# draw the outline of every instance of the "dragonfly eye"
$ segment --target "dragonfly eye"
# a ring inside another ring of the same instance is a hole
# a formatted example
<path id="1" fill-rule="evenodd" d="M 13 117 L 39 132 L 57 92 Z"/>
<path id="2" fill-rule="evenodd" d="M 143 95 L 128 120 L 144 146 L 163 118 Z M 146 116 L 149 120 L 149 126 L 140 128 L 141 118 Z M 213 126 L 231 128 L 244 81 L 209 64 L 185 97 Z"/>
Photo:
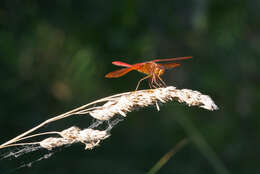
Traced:
<path id="1" fill-rule="evenodd" d="M 161 76 L 164 72 L 164 69 L 160 69 L 159 75 L 160 74 Z"/>
<path id="2" fill-rule="evenodd" d="M 159 69 L 158 75 L 160 76 L 161 75 L 164 73 L 164 69 Z"/>

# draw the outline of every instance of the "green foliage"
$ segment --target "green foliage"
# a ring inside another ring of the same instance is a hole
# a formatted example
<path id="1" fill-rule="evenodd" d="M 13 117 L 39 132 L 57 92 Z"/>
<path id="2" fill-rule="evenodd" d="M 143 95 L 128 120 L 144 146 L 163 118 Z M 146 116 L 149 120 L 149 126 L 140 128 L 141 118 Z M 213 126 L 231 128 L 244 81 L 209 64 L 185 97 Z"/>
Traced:
<path id="1" fill-rule="evenodd" d="M 177 123 L 172 117 L 184 115 L 198 130 L 202 137 L 215 152 L 230 173 L 247 173 L 259 171 L 259 139 L 257 134 L 260 130 L 259 123 L 259 106 L 260 90 L 259 78 L 260 52 L 259 29 L 260 25 L 259 14 L 260 3 L 256 0 L 250 1 L 175 1 L 170 0 L 162 1 L 99 1 L 70 0 L 58 1 L 6 1 L 0 2 L 0 93 L 1 97 L 0 106 L 0 116 L 1 142 L 5 141 L 43 121 L 52 116 L 96 99 L 120 92 L 134 90 L 137 82 L 143 76 L 136 73 L 129 73 L 124 78 L 114 79 L 105 79 L 103 75 L 117 68 L 110 64 L 115 60 L 124 61 L 130 64 L 149 60 L 155 57 L 163 57 L 194 56 L 193 61 L 183 62 L 182 67 L 166 72 L 164 79 L 168 85 L 174 85 L 180 88 L 196 89 L 211 96 L 220 108 L 219 112 L 208 112 L 174 104 L 162 107 L 160 112 L 156 112 L 155 108 L 130 114 L 126 120 L 113 129 L 113 138 L 104 142 L 100 148 L 92 151 L 78 151 L 84 147 L 79 147 L 56 154 L 55 158 L 49 159 L 26 170 L 26 173 L 45 173 L 56 168 L 55 173 L 128 173 L 140 173 L 147 172 L 163 153 L 167 152 L 171 147 L 190 128 Z M 162 168 L 161 173 L 215 173 L 214 168 L 200 152 L 202 147 L 188 147 L 188 151 L 173 158 Z M 0 165 L 0 171 L 9 166 L 18 166 L 13 159 L 11 163 L 4 167 Z M 149 87 L 144 83 L 141 88 Z M 166 112 L 165 107 L 169 107 Z"/>

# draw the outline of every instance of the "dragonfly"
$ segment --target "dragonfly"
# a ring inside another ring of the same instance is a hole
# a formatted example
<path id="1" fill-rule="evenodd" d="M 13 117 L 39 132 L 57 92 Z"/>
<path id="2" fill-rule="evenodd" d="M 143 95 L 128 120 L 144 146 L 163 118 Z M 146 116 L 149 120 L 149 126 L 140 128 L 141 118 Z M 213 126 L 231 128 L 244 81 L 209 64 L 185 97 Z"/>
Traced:
<path id="1" fill-rule="evenodd" d="M 193 57 L 190 56 L 186 57 L 167 58 L 163 59 L 157 59 L 145 62 L 133 64 L 133 65 L 119 61 L 114 61 L 111 63 L 118 66 L 127 67 L 121 69 L 110 72 L 104 76 L 107 78 L 117 78 L 122 76 L 126 74 L 131 71 L 135 70 L 144 74 L 146 74 L 146 76 L 140 79 L 138 82 L 135 90 L 137 90 L 141 82 L 146 79 L 149 79 L 149 84 L 150 88 L 154 88 L 167 87 L 166 83 L 164 82 L 160 76 L 164 74 L 165 70 L 173 68 L 180 66 L 180 63 L 174 63 L 174 61 L 184 60 L 186 59 L 190 59 Z M 157 63 L 159 62 L 170 62 L 168 63 Z"/>

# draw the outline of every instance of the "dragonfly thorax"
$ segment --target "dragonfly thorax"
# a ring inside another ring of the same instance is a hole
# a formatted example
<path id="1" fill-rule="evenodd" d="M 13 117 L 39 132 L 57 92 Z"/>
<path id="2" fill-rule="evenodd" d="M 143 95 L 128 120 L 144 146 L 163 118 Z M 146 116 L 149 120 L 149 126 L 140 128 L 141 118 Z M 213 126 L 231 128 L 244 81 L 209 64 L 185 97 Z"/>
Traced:
<path id="1" fill-rule="evenodd" d="M 152 62 L 148 62 L 145 64 L 143 64 L 142 68 L 137 69 L 138 71 L 148 75 L 154 75 L 159 76 L 163 74 L 165 70 L 165 68 L 159 64 Z"/>
<path id="2" fill-rule="evenodd" d="M 164 72 L 165 71 L 163 67 L 161 67 L 157 66 L 157 68 L 156 66 L 153 73 L 158 76 L 161 76 Z"/>

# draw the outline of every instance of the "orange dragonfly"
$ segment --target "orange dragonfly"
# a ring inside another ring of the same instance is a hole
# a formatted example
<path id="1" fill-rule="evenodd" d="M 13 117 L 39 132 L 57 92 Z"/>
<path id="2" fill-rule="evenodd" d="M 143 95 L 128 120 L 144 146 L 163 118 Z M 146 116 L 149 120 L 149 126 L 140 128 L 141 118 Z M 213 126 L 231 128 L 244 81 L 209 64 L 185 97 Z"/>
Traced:
<path id="1" fill-rule="evenodd" d="M 138 81 L 138 83 L 136 89 L 137 90 L 141 82 L 142 81 L 146 79 L 150 78 L 149 83 L 150 88 L 166 87 L 167 86 L 160 76 L 164 73 L 166 69 L 169 69 L 174 68 L 180 66 L 180 64 L 178 63 L 173 63 L 170 61 L 176 61 L 181 60 L 190 59 L 193 57 L 179 57 L 175 58 L 159 59 L 158 59 L 140 63 L 138 63 L 131 65 L 123 62 L 117 61 L 112 62 L 112 64 L 119 66 L 126 67 L 118 70 L 116 70 L 105 75 L 106 78 L 117 78 L 122 76 L 133 70 L 135 70 L 147 75 Z M 169 63 L 156 63 L 158 62 L 171 62 Z"/>

